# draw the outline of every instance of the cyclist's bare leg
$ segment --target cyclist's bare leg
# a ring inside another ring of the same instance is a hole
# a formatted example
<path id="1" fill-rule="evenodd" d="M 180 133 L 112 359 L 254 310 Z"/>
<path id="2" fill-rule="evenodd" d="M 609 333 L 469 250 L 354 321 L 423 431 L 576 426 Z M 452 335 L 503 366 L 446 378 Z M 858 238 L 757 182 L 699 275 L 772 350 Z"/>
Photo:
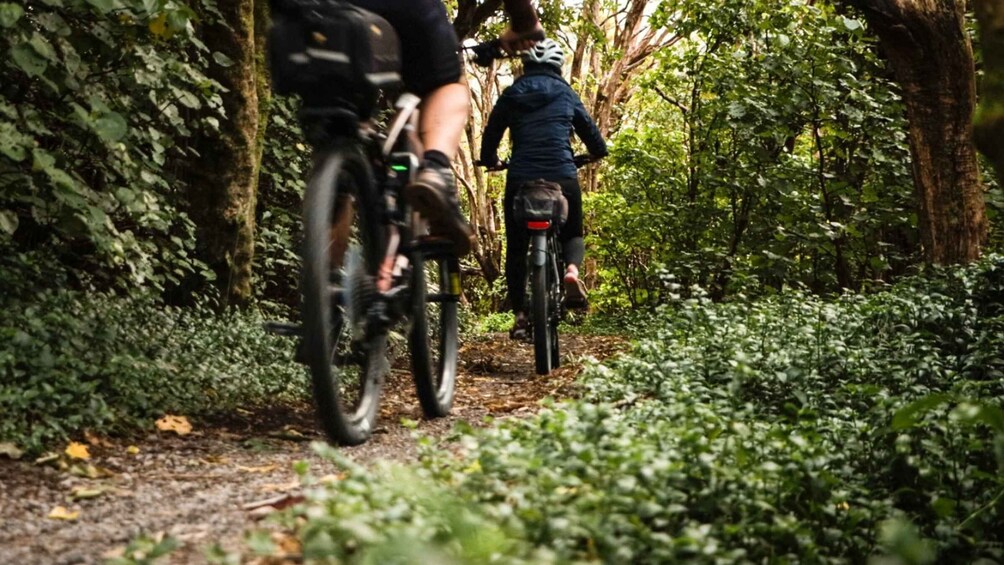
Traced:
<path id="1" fill-rule="evenodd" d="M 456 157 L 462 135 L 470 113 L 470 93 L 466 84 L 452 83 L 440 87 L 428 94 L 423 101 L 421 117 L 420 134 L 426 151 L 439 151 L 451 161 Z"/>

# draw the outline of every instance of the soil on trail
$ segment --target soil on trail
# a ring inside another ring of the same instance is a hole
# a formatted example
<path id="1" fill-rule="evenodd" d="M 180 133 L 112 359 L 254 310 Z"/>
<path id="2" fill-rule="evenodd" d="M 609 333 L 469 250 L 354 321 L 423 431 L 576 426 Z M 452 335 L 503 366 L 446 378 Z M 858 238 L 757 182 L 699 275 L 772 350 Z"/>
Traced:
<path id="1" fill-rule="evenodd" d="M 206 562 L 202 551 L 217 541 L 227 550 L 239 549 L 243 532 L 255 521 L 263 502 L 296 493 L 299 486 L 291 467 L 296 461 L 308 460 L 315 476 L 335 472 L 331 464 L 313 455 L 309 443 L 321 439 L 309 405 L 243 411 L 224 421 L 194 421 L 194 432 L 185 436 L 159 432 L 129 441 L 91 438 L 90 459 L 67 468 L 0 459 L 0 564 L 58 564 L 101 563 L 139 534 L 172 536 L 183 544 L 166 562 L 182 564 Z M 369 443 L 343 451 L 362 464 L 380 458 L 404 461 L 413 459 L 417 452 L 411 429 L 402 424 L 403 419 L 418 421 L 418 433 L 441 437 L 459 420 L 478 426 L 487 417 L 521 417 L 537 412 L 540 399 L 575 396 L 574 380 L 581 370 L 580 358 L 588 355 L 602 360 L 623 348 L 624 340 L 615 337 L 561 336 L 566 365 L 545 378 L 534 374 L 532 345 L 512 343 L 500 333 L 469 340 L 460 351 L 461 369 L 451 417 L 423 422 L 408 370 L 394 369 L 385 388 L 377 430 Z M 56 506 L 78 515 L 73 521 L 48 518 Z"/>

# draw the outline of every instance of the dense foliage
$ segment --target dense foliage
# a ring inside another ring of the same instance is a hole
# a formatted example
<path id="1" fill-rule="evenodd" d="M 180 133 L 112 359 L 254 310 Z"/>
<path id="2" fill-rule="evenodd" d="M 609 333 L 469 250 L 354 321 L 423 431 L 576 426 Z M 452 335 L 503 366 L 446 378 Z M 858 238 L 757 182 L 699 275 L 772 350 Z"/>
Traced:
<path id="1" fill-rule="evenodd" d="M 900 273 L 917 259 L 916 225 L 902 105 L 861 23 L 822 4 L 720 0 L 713 3 L 675 2 L 679 10 L 660 17 L 687 39 L 660 53 L 658 66 L 643 79 L 643 95 L 625 117 L 625 127 L 614 139 L 615 151 L 605 181 L 606 190 L 588 199 L 593 232 L 589 241 L 601 268 L 604 298 L 611 307 L 653 305 L 669 301 L 674 284 L 706 286 L 716 298 L 763 285 L 775 288 L 798 281 L 817 291 L 853 288 Z"/>
<path id="2" fill-rule="evenodd" d="M 1004 261 L 998 259 L 979 268 L 915 278 L 872 296 L 847 295 L 828 302 L 800 292 L 789 292 L 752 304 L 713 304 L 705 298 L 691 298 L 666 311 L 633 353 L 610 365 L 594 367 L 585 377 L 586 399 L 554 405 L 527 421 L 508 421 L 488 430 L 460 429 L 454 443 L 427 443 L 420 467 L 361 469 L 331 452 L 346 472 L 335 480 L 318 482 L 308 477 L 307 502 L 283 514 L 278 523 L 297 532 L 306 558 L 355 563 L 436 561 L 445 562 L 561 562 L 598 559 L 608 562 L 810 562 L 859 563 L 887 551 L 901 563 L 972 562 L 981 557 L 1003 560 L 1004 416 L 999 403 L 1004 391 L 1004 309 Z M 258 551 L 271 551 L 267 537 L 253 536 Z"/>
<path id="3" fill-rule="evenodd" d="M 195 34 L 193 6 L 211 15 L 213 3 L 188 4 L 171 0 L 32 0 L 0 4 L 0 51 L 4 54 L 0 68 L 0 244 L 48 261 L 57 260 L 80 285 L 95 283 L 103 286 L 164 288 L 190 275 L 208 276 L 192 255 L 195 244 L 192 225 L 184 213 L 186 202 L 176 178 L 179 167 L 191 150 L 186 143 L 196 129 L 213 128 L 223 118 L 217 85 L 204 75 L 208 64 L 227 64 L 226 55 L 209 53 Z M 193 120 L 193 111 L 203 109 L 204 121 Z"/>
<path id="4" fill-rule="evenodd" d="M 238 406 L 253 406 L 266 399 L 301 398 L 307 388 L 302 367 L 293 361 L 290 341 L 263 334 L 261 317 L 250 313 L 215 317 L 207 308 L 171 309 L 148 297 L 126 299 L 110 296 L 51 290 L 36 296 L 31 304 L 20 304 L 14 309 L 8 301 L 0 307 L 0 429 L 0 443 L 10 442 L 32 453 L 88 430 L 95 433 L 124 432 L 149 426 L 151 421 L 167 413 L 193 415 L 226 413 Z"/>

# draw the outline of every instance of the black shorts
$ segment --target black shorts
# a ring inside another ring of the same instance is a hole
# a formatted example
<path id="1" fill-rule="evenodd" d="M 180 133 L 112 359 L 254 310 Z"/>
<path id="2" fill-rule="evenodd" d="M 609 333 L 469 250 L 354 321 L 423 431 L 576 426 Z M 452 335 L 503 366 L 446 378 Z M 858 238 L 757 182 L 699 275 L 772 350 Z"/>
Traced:
<path id="1" fill-rule="evenodd" d="M 376 13 L 386 19 L 396 30 L 400 39 L 402 53 L 403 77 L 408 90 L 422 97 L 443 85 L 459 82 L 462 72 L 458 40 L 442 0 L 350 0 L 353 4 Z"/>

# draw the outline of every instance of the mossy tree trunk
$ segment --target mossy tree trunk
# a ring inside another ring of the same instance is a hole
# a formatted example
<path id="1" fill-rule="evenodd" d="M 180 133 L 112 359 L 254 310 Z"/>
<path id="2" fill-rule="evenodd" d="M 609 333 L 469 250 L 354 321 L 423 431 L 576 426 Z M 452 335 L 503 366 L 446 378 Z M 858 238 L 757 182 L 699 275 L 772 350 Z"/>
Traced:
<path id="1" fill-rule="evenodd" d="M 909 137 L 921 236 L 926 260 L 939 264 L 965 263 L 978 259 L 987 233 L 984 198 L 973 135 L 973 118 L 975 106 L 975 73 L 971 43 L 965 28 L 965 0 L 851 0 L 851 4 L 860 9 L 877 35 L 902 92 L 909 123 Z"/>
<path id="2" fill-rule="evenodd" d="M 999 179 L 1004 180 L 1004 0 L 975 0 L 974 7 L 980 28 L 984 70 L 981 101 L 975 120 L 975 133 L 977 146 L 993 163 Z"/>
<path id="3" fill-rule="evenodd" d="M 215 271 L 224 307 L 247 305 L 252 295 L 252 263 L 254 252 L 255 212 L 257 184 L 262 145 L 262 122 L 259 93 L 262 84 L 259 73 L 260 49 L 255 23 L 256 9 L 254 0 L 220 0 L 217 5 L 223 20 L 207 25 L 202 34 L 203 41 L 213 53 L 222 53 L 233 62 L 229 65 L 213 65 L 210 75 L 226 89 L 222 94 L 226 116 L 216 134 L 203 136 L 196 144 L 199 155 L 189 163 L 188 182 L 190 215 L 197 227 L 199 256 Z M 265 13 L 264 7 L 258 7 L 257 14 Z"/>

